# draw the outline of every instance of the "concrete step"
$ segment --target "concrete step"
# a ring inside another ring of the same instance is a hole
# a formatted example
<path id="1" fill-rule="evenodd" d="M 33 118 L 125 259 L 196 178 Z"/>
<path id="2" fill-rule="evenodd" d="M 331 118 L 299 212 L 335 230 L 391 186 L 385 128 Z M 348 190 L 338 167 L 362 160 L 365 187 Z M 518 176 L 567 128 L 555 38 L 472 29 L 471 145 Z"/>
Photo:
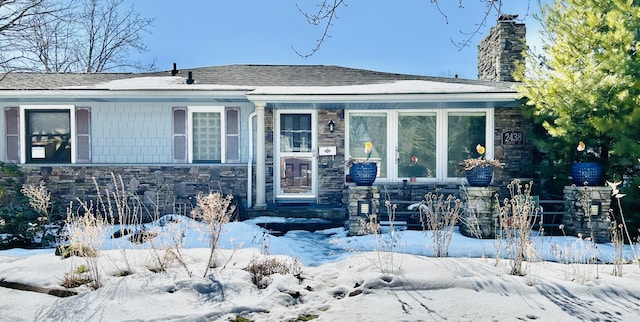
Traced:
<path id="1" fill-rule="evenodd" d="M 268 208 L 259 210 L 253 209 L 246 210 L 250 221 L 268 230 L 275 234 L 283 234 L 292 230 L 300 230 L 313 231 L 339 227 L 344 227 L 347 216 L 347 212 L 345 208 L 340 208 L 315 205 L 279 205 Z"/>

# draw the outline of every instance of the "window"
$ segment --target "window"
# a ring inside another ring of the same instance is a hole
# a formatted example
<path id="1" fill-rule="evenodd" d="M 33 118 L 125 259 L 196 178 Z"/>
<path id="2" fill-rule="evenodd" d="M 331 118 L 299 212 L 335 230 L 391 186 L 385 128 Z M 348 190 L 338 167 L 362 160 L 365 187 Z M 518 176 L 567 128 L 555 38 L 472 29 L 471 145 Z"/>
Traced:
<path id="1" fill-rule="evenodd" d="M 89 107 L 29 105 L 31 106 L 10 107 L 5 108 L 5 133 L 6 161 L 18 163 L 78 163 L 91 161 L 90 140 L 91 135 L 90 126 L 90 111 Z"/>
<path id="2" fill-rule="evenodd" d="M 311 114 L 306 113 L 302 114 L 280 114 L 280 152 L 310 152 L 312 147 L 312 128 Z"/>
<path id="3" fill-rule="evenodd" d="M 448 137 L 447 144 L 448 148 L 447 177 L 457 177 L 456 170 L 459 163 L 470 156 L 477 157 L 475 147 L 479 144 L 486 146 L 486 116 L 484 112 L 452 112 L 448 114 Z"/>
<path id="4" fill-rule="evenodd" d="M 71 163 L 71 133 L 70 110 L 46 110 L 32 109 L 25 111 L 26 137 L 26 159 L 27 163 L 39 162 L 58 163 Z"/>
<path id="5" fill-rule="evenodd" d="M 347 111 L 347 120 L 348 132 L 347 141 L 348 155 L 357 160 L 364 160 L 364 145 L 365 141 L 372 141 L 374 148 L 370 159 L 379 163 L 379 180 L 399 180 L 415 177 L 422 181 L 441 181 L 459 177 L 456 167 L 459 162 L 473 154 L 476 145 L 481 144 L 487 147 L 488 157 L 492 157 L 493 145 L 493 109 L 427 109 L 421 110 L 365 111 Z"/>
<path id="6" fill-rule="evenodd" d="M 240 162 L 240 114 L 238 108 L 226 108 L 222 106 L 192 106 L 190 107 L 177 107 L 173 109 L 173 139 L 174 163 L 217 163 Z"/>
<path id="7" fill-rule="evenodd" d="M 370 142 L 374 145 L 369 160 L 378 163 L 378 177 L 387 177 L 387 113 L 364 113 L 354 112 L 349 114 L 349 144 L 348 144 L 350 156 L 355 160 L 363 161 L 367 158 L 364 148 L 366 142 Z"/>
<path id="8" fill-rule="evenodd" d="M 192 130 L 192 134 L 189 138 L 189 154 L 191 162 L 220 162 L 224 159 L 223 154 L 224 150 L 222 137 L 224 125 L 222 116 L 223 110 L 219 108 L 189 108 L 188 128 Z"/>
<path id="9" fill-rule="evenodd" d="M 402 139 L 398 139 L 398 177 L 424 177 L 431 178 L 436 176 L 436 150 L 437 120 L 436 113 L 432 112 L 428 113 L 422 112 L 400 112 L 398 115 L 398 137 Z"/>

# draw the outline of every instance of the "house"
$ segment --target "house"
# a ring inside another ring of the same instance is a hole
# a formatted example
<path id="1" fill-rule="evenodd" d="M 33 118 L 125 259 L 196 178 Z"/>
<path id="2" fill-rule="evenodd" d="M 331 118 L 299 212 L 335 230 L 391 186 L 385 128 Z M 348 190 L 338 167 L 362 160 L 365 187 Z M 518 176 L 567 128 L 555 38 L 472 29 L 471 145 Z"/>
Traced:
<path id="1" fill-rule="evenodd" d="M 371 141 L 374 147 L 371 159 L 378 164 L 376 187 L 457 186 L 463 179 L 456 169 L 458 162 L 468 157 L 466 151 L 482 143 L 487 149 L 487 158 L 497 158 L 506 163 L 506 168 L 493 179 L 498 187 L 515 177 L 532 177 L 531 168 L 533 148 L 525 138 L 529 124 L 521 116 L 518 96 L 511 81 L 512 67 L 524 48 L 524 25 L 502 20 L 479 46 L 479 80 L 385 73 L 337 66 L 300 65 L 237 65 L 182 69 L 175 65 L 171 70 L 149 73 L 67 74 L 9 73 L 0 83 L 0 129 L 5 135 L 0 144 L 0 161 L 17 163 L 33 182 L 44 180 L 56 196 L 69 200 L 95 197 L 94 177 L 100 184 L 109 184 L 112 172 L 122 177 L 126 187 L 168 212 L 190 207 L 189 198 L 200 192 L 219 190 L 234 196 L 244 217 L 290 208 L 290 214 L 306 216 L 300 209 L 322 209 L 326 217 L 343 222 L 349 201 L 344 192 L 354 185 L 347 181 L 346 159 L 364 159 L 364 142 Z M 415 182 L 404 181 L 415 177 Z"/>

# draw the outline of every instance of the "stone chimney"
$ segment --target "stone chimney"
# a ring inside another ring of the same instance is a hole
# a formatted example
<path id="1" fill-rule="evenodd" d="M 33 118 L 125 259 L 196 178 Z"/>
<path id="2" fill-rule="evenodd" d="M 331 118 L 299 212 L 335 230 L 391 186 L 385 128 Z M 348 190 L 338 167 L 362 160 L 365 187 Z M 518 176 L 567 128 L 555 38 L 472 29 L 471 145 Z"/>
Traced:
<path id="1" fill-rule="evenodd" d="M 517 15 L 500 15 L 496 26 L 491 28 L 488 35 L 478 43 L 478 79 L 492 81 L 514 81 L 513 74 L 515 71 L 515 62 L 523 60 L 523 53 L 526 48 L 526 29 L 525 24 L 516 22 Z"/>

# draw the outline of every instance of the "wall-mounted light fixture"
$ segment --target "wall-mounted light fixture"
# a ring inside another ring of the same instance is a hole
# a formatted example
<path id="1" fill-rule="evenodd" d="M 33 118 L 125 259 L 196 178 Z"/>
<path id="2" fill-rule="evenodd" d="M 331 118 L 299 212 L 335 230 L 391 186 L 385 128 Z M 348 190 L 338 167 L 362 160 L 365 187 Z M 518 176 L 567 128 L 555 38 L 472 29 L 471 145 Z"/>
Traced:
<path id="1" fill-rule="evenodd" d="M 333 133 L 335 129 L 335 123 L 330 119 L 328 123 L 328 126 L 329 132 Z"/>
<path id="2" fill-rule="evenodd" d="M 593 216 L 598 216 L 600 215 L 601 207 L 601 203 L 599 202 L 592 202 L 590 209 L 590 215 Z"/>
<path id="3" fill-rule="evenodd" d="M 368 200 L 358 200 L 357 205 L 358 205 L 357 212 L 358 216 L 363 217 L 368 217 L 369 214 L 371 214 L 371 202 Z"/>

